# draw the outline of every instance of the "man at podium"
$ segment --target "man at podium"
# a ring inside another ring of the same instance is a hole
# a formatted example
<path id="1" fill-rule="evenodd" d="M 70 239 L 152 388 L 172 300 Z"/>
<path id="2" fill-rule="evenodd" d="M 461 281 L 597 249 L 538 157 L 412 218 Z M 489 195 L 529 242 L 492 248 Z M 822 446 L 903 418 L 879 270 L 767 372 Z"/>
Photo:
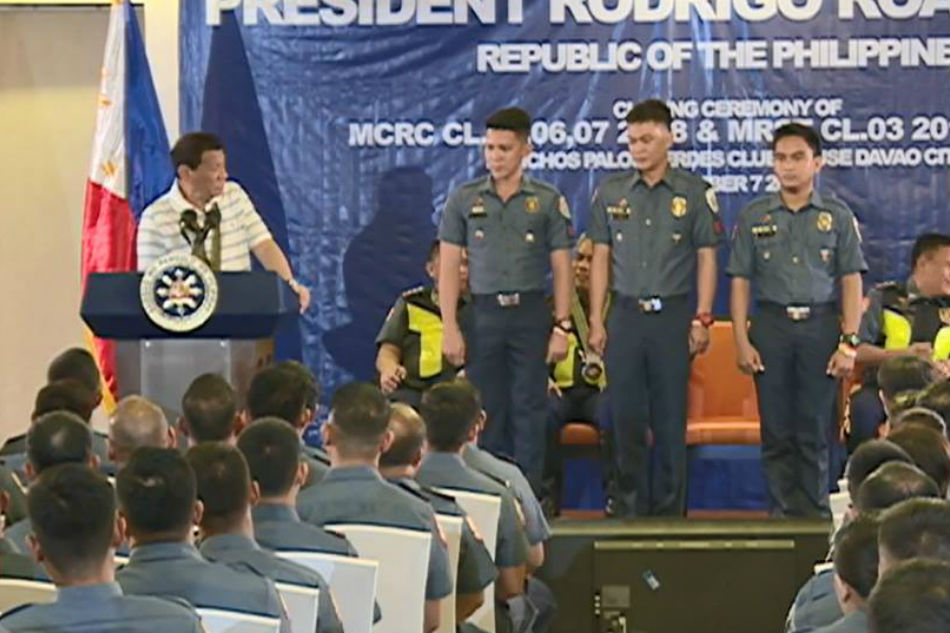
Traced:
<path id="1" fill-rule="evenodd" d="M 204 260 L 215 271 L 247 271 L 251 269 L 251 252 L 266 269 L 274 272 L 287 282 L 298 297 L 302 313 L 310 302 L 310 291 L 295 280 L 289 262 L 260 217 L 248 195 L 238 183 L 228 180 L 225 151 L 221 142 L 213 133 L 195 132 L 183 135 L 172 148 L 171 155 L 177 178 L 169 190 L 145 209 L 139 225 L 137 237 L 138 267 L 143 271 L 159 258 L 173 252 L 192 253 Z"/>

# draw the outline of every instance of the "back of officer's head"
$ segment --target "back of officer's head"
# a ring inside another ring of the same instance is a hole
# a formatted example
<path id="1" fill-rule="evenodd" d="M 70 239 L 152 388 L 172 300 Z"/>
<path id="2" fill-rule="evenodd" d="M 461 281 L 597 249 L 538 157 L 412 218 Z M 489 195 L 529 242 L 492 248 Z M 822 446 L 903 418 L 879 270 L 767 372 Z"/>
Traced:
<path id="1" fill-rule="evenodd" d="M 812 150 L 813 156 L 818 157 L 822 155 L 822 142 L 821 137 L 813 127 L 801 123 L 792 122 L 779 126 L 774 130 L 771 150 L 775 151 L 778 144 L 782 139 L 793 137 L 802 139 Z"/>
<path id="2" fill-rule="evenodd" d="M 857 498 L 860 486 L 868 476 L 884 464 L 891 461 L 897 461 L 913 465 L 913 459 L 901 448 L 892 442 L 885 439 L 873 439 L 864 442 L 858 446 L 848 460 L 846 467 L 846 476 L 848 483 L 848 491 L 852 500 Z"/>
<path id="3" fill-rule="evenodd" d="M 835 533 L 833 561 L 835 573 L 840 582 L 846 583 L 858 596 L 862 600 L 867 600 L 877 579 L 878 565 L 878 524 L 873 516 L 859 516 L 845 524 Z M 839 601 L 842 596 L 839 590 Z"/>
<path id="4" fill-rule="evenodd" d="M 70 378 L 52 382 L 42 387 L 37 393 L 35 400 L 32 418 L 34 420 L 49 412 L 62 410 L 69 411 L 79 416 L 84 422 L 88 423 L 98 403 L 97 393 L 89 390 L 78 380 Z"/>
<path id="5" fill-rule="evenodd" d="M 189 535 L 195 511 L 196 493 L 195 474 L 184 457 L 175 449 L 144 447 L 135 451 L 125 466 L 117 474 L 116 485 L 120 507 L 126 519 L 130 533 L 139 540 L 185 540 Z"/>
<path id="6" fill-rule="evenodd" d="M 50 383 L 66 379 L 77 380 L 91 393 L 97 396 L 97 400 L 101 399 L 101 380 L 98 367 L 93 357 L 87 350 L 80 348 L 70 348 L 58 355 L 49 365 L 47 371 L 47 382 Z"/>
<path id="7" fill-rule="evenodd" d="M 877 371 L 878 384 L 885 401 L 891 402 L 898 393 L 908 391 L 917 392 L 928 386 L 933 381 L 933 370 L 931 365 L 926 361 L 915 356 L 907 355 L 889 358 L 882 362 Z"/>
<path id="8" fill-rule="evenodd" d="M 251 381 L 246 398 L 248 413 L 252 419 L 267 417 L 277 417 L 296 427 L 307 422 L 302 419 L 310 399 L 316 400 L 313 383 L 305 380 L 302 372 L 284 367 L 272 366 L 257 372 Z"/>
<path id="9" fill-rule="evenodd" d="M 377 458 L 382 449 L 387 432 L 390 413 L 390 404 L 377 386 L 363 382 L 352 382 L 337 390 L 332 399 L 330 417 L 325 427 L 331 450 L 341 457 L 347 458 L 371 460 Z"/>
<path id="10" fill-rule="evenodd" d="M 311 415 L 316 414 L 322 395 L 322 389 L 320 384 L 313 372 L 304 364 L 295 360 L 285 360 L 274 365 L 280 370 L 286 371 L 295 375 L 304 383 L 305 391 L 305 406 L 311 410 Z"/>
<path id="11" fill-rule="evenodd" d="M 914 558 L 931 558 L 950 562 L 950 502 L 943 499 L 931 498 L 912 498 L 895 505 L 879 515 L 879 544 L 880 570 L 882 574 L 897 562 Z"/>
<path id="12" fill-rule="evenodd" d="M 380 458 L 380 467 L 399 467 L 415 465 L 420 461 L 423 455 L 426 441 L 426 423 L 417 411 L 409 405 L 397 402 L 392 404 L 388 428 L 392 435 L 392 442 Z"/>
<path id="13" fill-rule="evenodd" d="M 52 466 L 67 463 L 90 464 L 92 460 L 92 436 L 89 426 L 75 414 L 64 410 L 60 410 L 44 414 L 33 423 L 27 434 L 27 458 L 33 472 L 37 474 Z"/>
<path id="14" fill-rule="evenodd" d="M 672 123 L 672 113 L 668 105 L 660 99 L 648 99 L 636 103 L 627 114 L 626 119 L 627 125 L 639 123 L 657 123 L 662 125 L 669 129 Z"/>
<path id="15" fill-rule="evenodd" d="M 115 492 L 106 478 L 86 465 L 72 463 L 57 465 L 46 470 L 30 486 L 27 496 L 28 510 L 32 529 L 42 561 L 56 572 L 52 576 L 60 575 L 66 578 L 88 578 L 100 571 L 113 543 L 115 532 Z"/>
<path id="16" fill-rule="evenodd" d="M 919 497 L 939 497 L 939 489 L 934 480 L 915 465 L 895 461 L 885 463 L 865 479 L 858 489 L 857 497 L 854 502 L 859 512 L 865 514 L 886 509 L 904 500 Z"/>
<path id="17" fill-rule="evenodd" d="M 946 436 L 946 424 L 943 418 L 937 413 L 924 407 L 919 406 L 915 406 L 902 411 L 893 418 L 890 427 L 891 435 L 897 429 L 906 425 L 916 425 L 929 428 L 937 432 L 942 435 Z"/>
<path id="18" fill-rule="evenodd" d="M 247 462 L 251 478 L 256 481 L 264 498 L 285 496 L 289 493 L 295 481 L 301 461 L 301 449 L 299 437 L 291 426 L 279 418 L 268 417 L 256 420 L 242 432 L 238 438 L 237 445 Z"/>
<path id="19" fill-rule="evenodd" d="M 489 129 L 510 131 L 515 133 L 522 141 L 527 141 L 530 135 L 532 121 L 530 115 L 523 109 L 515 107 L 510 107 L 496 111 L 490 115 L 486 121 L 486 128 Z"/>
<path id="20" fill-rule="evenodd" d="M 202 528 L 207 532 L 218 533 L 230 531 L 246 517 L 251 501 L 251 478 L 247 464 L 241 452 L 233 446 L 222 443 L 207 443 L 191 447 L 185 456 L 195 475 L 197 495 L 204 507 L 200 523 Z"/>
<path id="21" fill-rule="evenodd" d="M 173 438 L 165 414 L 160 407 L 144 397 L 136 395 L 124 397 L 118 404 L 109 424 L 109 435 L 110 457 L 114 462 L 125 463 L 136 449 L 144 446 L 163 447 L 170 446 Z"/>
<path id="22" fill-rule="evenodd" d="M 229 440 L 234 434 L 237 409 L 237 397 L 232 387 L 221 375 L 213 373 L 206 373 L 194 379 L 186 391 L 181 402 L 183 418 L 189 438 L 195 443 L 221 441 Z"/>
<path id="23" fill-rule="evenodd" d="M 903 424 L 888 434 L 888 439 L 905 450 L 919 468 L 933 479 L 939 488 L 941 496 L 945 496 L 950 485 L 950 455 L 947 448 L 944 435 L 938 431 L 928 427 L 916 424 Z"/>
<path id="24" fill-rule="evenodd" d="M 460 379 L 437 384 L 424 393 L 422 400 L 421 413 L 425 421 L 428 443 L 431 450 L 439 452 L 457 452 L 465 445 L 478 421 L 481 409 L 476 390 L 466 381 Z"/>
<path id="25" fill-rule="evenodd" d="M 923 389 L 918 395 L 916 402 L 917 406 L 936 412 L 942 419 L 949 424 L 950 416 L 950 379 L 945 379 L 934 383 Z"/>
<path id="26" fill-rule="evenodd" d="M 945 633 L 950 630 L 950 563 L 934 560 L 916 559 L 900 563 L 881 577 L 871 595 L 869 603 L 869 621 L 871 633 Z"/>

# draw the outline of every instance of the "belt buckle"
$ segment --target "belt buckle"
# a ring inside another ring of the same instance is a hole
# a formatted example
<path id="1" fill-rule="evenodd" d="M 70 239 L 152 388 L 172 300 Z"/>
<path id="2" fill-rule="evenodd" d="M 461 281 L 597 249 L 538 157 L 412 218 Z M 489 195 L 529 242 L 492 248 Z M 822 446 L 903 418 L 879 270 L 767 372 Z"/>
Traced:
<path id="1" fill-rule="evenodd" d="M 802 321 L 811 317 L 811 306 L 786 306 L 786 314 L 789 319 L 793 321 Z"/>
<path id="2" fill-rule="evenodd" d="M 495 296 L 499 306 L 504 307 L 512 307 L 520 305 L 520 293 L 515 293 L 499 293 Z"/>
<path id="3" fill-rule="evenodd" d="M 638 299 L 638 303 L 641 313 L 657 313 L 663 310 L 663 303 L 661 297 L 652 297 L 645 299 Z"/>

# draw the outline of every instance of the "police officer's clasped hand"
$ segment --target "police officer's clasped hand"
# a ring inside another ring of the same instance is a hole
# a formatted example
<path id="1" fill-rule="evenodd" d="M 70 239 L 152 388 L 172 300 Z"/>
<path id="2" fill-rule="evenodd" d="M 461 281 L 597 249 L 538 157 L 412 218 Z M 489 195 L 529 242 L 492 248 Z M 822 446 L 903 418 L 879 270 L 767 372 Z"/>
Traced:
<path id="1" fill-rule="evenodd" d="M 568 336 L 556 327 L 552 332 L 549 338 L 546 360 L 547 363 L 557 363 L 563 360 L 567 357 L 568 347 Z"/>
<path id="2" fill-rule="evenodd" d="M 592 319 L 589 328 L 588 343 L 591 350 L 599 356 L 603 357 L 604 355 L 607 335 L 605 327 L 603 323 Z"/>
<path id="3" fill-rule="evenodd" d="M 843 350 L 839 347 L 832 355 L 829 361 L 826 371 L 826 374 L 837 379 L 844 378 L 850 375 L 853 370 L 855 362 L 855 357 L 854 353 Z"/>
<path id="4" fill-rule="evenodd" d="M 383 393 L 387 394 L 391 393 L 397 389 L 407 375 L 407 371 L 405 367 L 401 365 L 395 365 L 390 368 L 388 368 L 380 373 L 380 388 Z"/>
<path id="5" fill-rule="evenodd" d="M 760 355 L 756 348 L 747 342 L 737 346 L 737 364 L 740 370 L 747 374 L 754 374 L 766 371 Z"/>
<path id="6" fill-rule="evenodd" d="M 705 353 L 709 346 L 710 337 L 708 329 L 700 323 L 692 323 L 689 333 L 689 352 L 691 357 L 696 355 Z"/>
<path id="7" fill-rule="evenodd" d="M 443 355 L 452 365 L 461 366 L 465 364 L 465 343 L 460 330 L 457 324 L 444 323 L 443 336 Z"/>
<path id="8" fill-rule="evenodd" d="M 933 356 L 933 347 L 931 342 L 916 342 L 911 344 L 908 348 L 911 354 L 923 360 L 930 361 Z"/>

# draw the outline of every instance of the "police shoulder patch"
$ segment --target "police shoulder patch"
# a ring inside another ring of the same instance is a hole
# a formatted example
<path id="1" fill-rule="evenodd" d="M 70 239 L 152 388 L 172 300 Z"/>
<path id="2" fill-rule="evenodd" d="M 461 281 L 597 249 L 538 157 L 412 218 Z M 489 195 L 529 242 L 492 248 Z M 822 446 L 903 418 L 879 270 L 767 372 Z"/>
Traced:
<path id="1" fill-rule="evenodd" d="M 720 210 L 715 188 L 711 186 L 706 189 L 705 196 L 707 204 L 713 213 L 718 214 Z"/>
<path id="2" fill-rule="evenodd" d="M 565 196 L 559 196 L 558 205 L 558 211 L 567 221 L 571 221 L 571 213 L 570 209 L 569 204 Z"/>

